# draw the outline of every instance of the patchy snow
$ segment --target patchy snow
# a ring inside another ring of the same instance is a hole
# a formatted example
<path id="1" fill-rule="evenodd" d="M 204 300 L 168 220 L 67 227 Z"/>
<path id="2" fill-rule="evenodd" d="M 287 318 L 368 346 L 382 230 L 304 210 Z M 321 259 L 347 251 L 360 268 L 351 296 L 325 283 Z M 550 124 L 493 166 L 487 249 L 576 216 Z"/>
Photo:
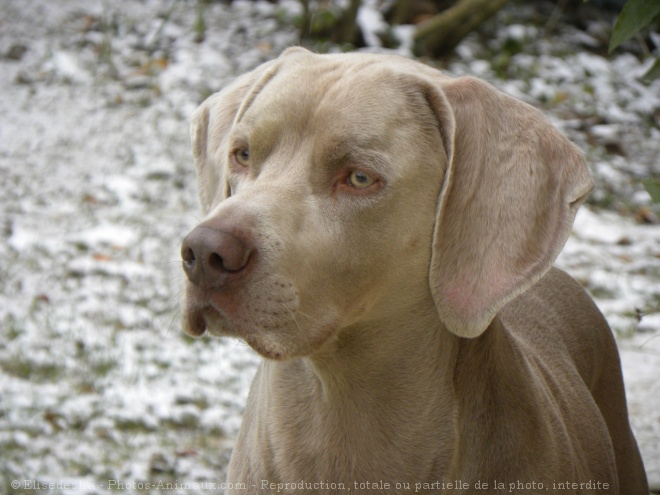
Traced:
<path id="1" fill-rule="evenodd" d="M 358 11 L 357 18 L 357 23 L 365 39 L 366 44 L 372 47 L 381 47 L 382 43 L 379 34 L 384 34 L 389 30 L 389 26 L 384 19 L 382 14 L 378 8 L 377 2 L 373 0 L 368 0 L 363 2 Z"/>
<path id="2" fill-rule="evenodd" d="M 188 136 L 188 117 L 197 104 L 236 76 L 298 42 L 291 18 L 300 12 L 299 2 L 211 2 L 204 8 L 205 39 L 198 43 L 197 8 L 203 2 L 68 0 L 6 0 L 0 18 L 0 342 L 0 493 L 24 493 L 11 487 L 13 479 L 75 484 L 51 493 L 108 494 L 114 482 L 127 484 L 129 493 L 137 493 L 141 482 L 221 483 L 258 358 L 242 341 L 189 338 L 180 333 L 178 309 L 182 283 L 178 247 L 199 216 Z M 625 53 L 608 58 L 575 47 L 593 46 L 594 36 L 567 28 L 552 40 L 508 11 L 514 21 L 486 46 L 471 36 L 448 65 L 453 74 L 473 73 L 543 109 L 587 153 L 598 185 L 588 206 L 579 211 L 572 236 L 558 261 L 593 294 L 620 339 L 631 417 L 652 482 L 660 487 L 660 226 L 656 223 L 658 210 L 640 184 L 641 179 L 660 176 L 660 81 L 646 86 L 639 79 L 649 65 Z M 359 21 L 373 33 L 383 28 L 377 11 L 368 4 Z M 522 45 L 504 61 L 496 56 L 512 41 Z M 393 30 L 410 40 L 410 26 Z M 172 493 L 204 493 L 206 488 L 172 491 Z"/>

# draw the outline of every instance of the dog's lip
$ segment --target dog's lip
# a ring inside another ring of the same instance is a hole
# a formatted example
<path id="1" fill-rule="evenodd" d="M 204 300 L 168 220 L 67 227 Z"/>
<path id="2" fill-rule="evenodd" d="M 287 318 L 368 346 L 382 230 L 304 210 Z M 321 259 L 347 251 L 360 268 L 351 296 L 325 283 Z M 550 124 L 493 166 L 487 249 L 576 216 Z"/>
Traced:
<path id="1" fill-rule="evenodd" d="M 187 334 L 194 337 L 199 337 L 205 334 L 208 329 L 207 316 L 210 311 L 217 311 L 210 303 L 207 291 L 189 284 L 185 298 L 185 303 L 183 308 L 182 327 L 183 331 Z"/>
<path id="2" fill-rule="evenodd" d="M 227 319 L 223 312 L 219 310 L 210 303 L 192 311 L 188 311 L 183 320 L 183 331 L 187 334 L 193 337 L 200 337 L 206 334 L 218 336 L 230 336 L 234 333 L 228 329 L 232 327 L 229 319 Z M 220 328 L 214 321 L 219 320 L 222 324 Z"/>
<path id="3" fill-rule="evenodd" d="M 197 305 L 187 304 L 182 320 L 183 331 L 187 334 L 194 337 L 200 337 L 206 332 L 207 328 L 206 318 L 204 313 L 208 310 L 208 307 L 201 307 Z"/>
<path id="4" fill-rule="evenodd" d="M 194 337 L 198 337 L 202 336 L 206 333 L 217 335 L 228 335 L 233 332 L 227 331 L 233 327 L 232 323 L 236 305 L 233 300 L 233 294 L 227 291 L 209 290 L 204 290 L 197 288 L 192 288 L 188 295 L 183 317 L 182 326 L 185 333 Z M 220 332 L 215 332 L 214 320 L 220 320 L 223 328 Z"/>

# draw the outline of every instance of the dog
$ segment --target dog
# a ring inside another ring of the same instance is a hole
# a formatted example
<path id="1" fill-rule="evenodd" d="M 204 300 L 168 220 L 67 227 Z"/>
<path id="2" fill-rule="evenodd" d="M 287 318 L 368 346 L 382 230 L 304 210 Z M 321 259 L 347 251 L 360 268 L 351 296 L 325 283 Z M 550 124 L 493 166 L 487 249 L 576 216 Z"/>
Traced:
<path id="1" fill-rule="evenodd" d="M 237 442 L 230 462 L 226 493 L 567 493 L 649 494 L 642 460 L 629 424 L 619 356 L 610 328 L 592 300 L 571 277 L 551 266 L 569 236 L 576 211 L 594 186 L 582 154 L 533 107 L 504 94 L 475 77 L 452 78 L 426 65 L 399 56 L 355 53 L 319 55 L 297 47 L 254 69 L 202 103 L 192 116 L 191 141 L 204 219 L 185 237 L 180 250 L 187 279 L 182 324 L 188 335 L 238 336 L 264 357 L 252 384 Z"/>

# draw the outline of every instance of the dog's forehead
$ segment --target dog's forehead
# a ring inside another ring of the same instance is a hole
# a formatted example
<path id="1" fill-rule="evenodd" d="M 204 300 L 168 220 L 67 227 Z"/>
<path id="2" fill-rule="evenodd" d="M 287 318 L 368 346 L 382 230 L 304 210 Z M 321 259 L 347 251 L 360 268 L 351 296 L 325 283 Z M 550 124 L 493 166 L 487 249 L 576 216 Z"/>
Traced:
<path id="1" fill-rule="evenodd" d="M 384 121 L 390 115 L 398 115 L 402 110 L 397 103 L 405 97 L 394 83 L 387 68 L 374 65 L 359 65 L 346 61 L 326 60 L 319 56 L 310 63 L 283 63 L 275 76 L 263 85 L 245 113 L 245 120 L 250 121 L 258 121 L 264 118 L 271 120 L 276 119 L 285 124 L 300 124 L 317 128 L 335 125 L 339 126 L 364 119 Z"/>

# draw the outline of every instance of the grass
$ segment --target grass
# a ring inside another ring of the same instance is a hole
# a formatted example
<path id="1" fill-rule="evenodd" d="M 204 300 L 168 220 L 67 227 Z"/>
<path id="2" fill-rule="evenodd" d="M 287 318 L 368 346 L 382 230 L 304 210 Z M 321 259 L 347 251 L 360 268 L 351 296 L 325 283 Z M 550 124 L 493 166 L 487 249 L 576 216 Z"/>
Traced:
<path id="1" fill-rule="evenodd" d="M 38 363 L 30 360 L 28 355 L 14 355 L 3 361 L 0 361 L 0 368 L 9 375 L 26 380 L 37 382 L 43 382 L 45 381 L 54 382 L 61 378 L 64 373 L 64 368 L 54 363 Z"/>

